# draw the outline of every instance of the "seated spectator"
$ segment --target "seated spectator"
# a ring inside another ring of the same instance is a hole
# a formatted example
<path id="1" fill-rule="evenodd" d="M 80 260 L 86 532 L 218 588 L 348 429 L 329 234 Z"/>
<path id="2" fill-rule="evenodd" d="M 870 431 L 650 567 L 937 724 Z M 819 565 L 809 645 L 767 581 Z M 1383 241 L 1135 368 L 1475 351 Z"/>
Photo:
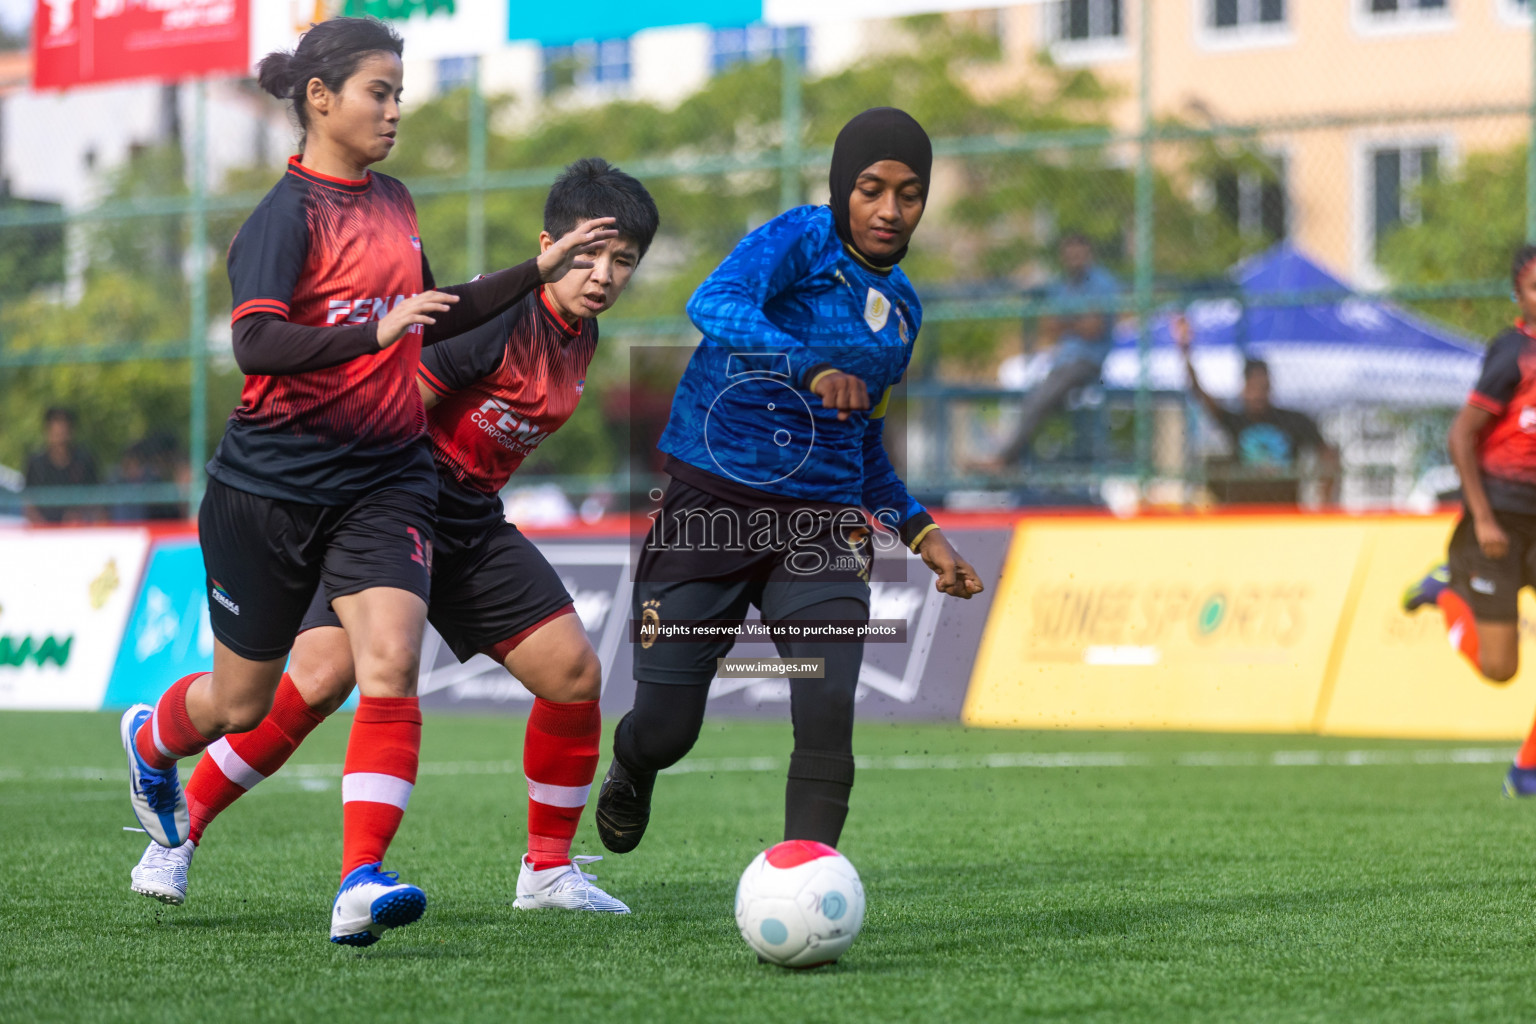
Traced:
<path id="1" fill-rule="evenodd" d="M 74 442 L 75 415 L 72 410 L 53 406 L 45 412 L 45 443 L 43 448 L 28 457 L 25 472 L 26 488 L 90 486 L 98 483 L 96 463 L 91 453 Z M 39 506 L 28 505 L 25 510 L 28 521 L 35 524 L 77 523 L 94 521 L 99 517 L 96 509 L 76 506 Z"/>
<path id="2" fill-rule="evenodd" d="M 1302 412 L 1275 407 L 1271 402 L 1271 380 L 1267 364 L 1257 359 L 1245 360 L 1240 408 L 1236 411 L 1227 409 L 1210 396 L 1200 384 L 1192 359 L 1192 332 L 1186 319 L 1181 316 L 1174 319 L 1171 330 L 1184 358 L 1190 390 L 1228 438 L 1234 453 L 1229 461 L 1210 467 L 1207 480 L 1218 502 L 1234 504 L 1256 503 L 1298 505 L 1305 458 L 1313 455 L 1321 471 L 1325 501 L 1335 501 L 1338 467 L 1337 452 L 1324 441 L 1314 420 Z"/>
<path id="3" fill-rule="evenodd" d="M 1040 319 L 1040 339 L 1051 344 L 1049 373 L 1027 392 L 1020 411 L 1020 420 L 1014 435 L 995 458 L 976 463 L 982 472 L 996 472 L 1024 458 L 1046 418 L 1063 407 L 1071 391 L 1098 381 L 1112 344 L 1113 315 L 1103 307 L 1122 290 L 1119 282 L 1111 273 L 1096 264 L 1091 242 L 1082 234 L 1069 233 L 1060 240 L 1059 253 L 1062 274 L 1045 289 L 1044 297 L 1058 312 Z"/>
<path id="4" fill-rule="evenodd" d="M 127 447 L 111 479 L 112 484 L 139 485 L 174 482 L 175 461 L 178 447 L 174 437 L 164 433 L 153 433 Z M 113 506 L 110 518 L 115 522 L 136 522 L 185 518 L 184 507 L 174 503 L 150 504 L 140 500 Z"/>

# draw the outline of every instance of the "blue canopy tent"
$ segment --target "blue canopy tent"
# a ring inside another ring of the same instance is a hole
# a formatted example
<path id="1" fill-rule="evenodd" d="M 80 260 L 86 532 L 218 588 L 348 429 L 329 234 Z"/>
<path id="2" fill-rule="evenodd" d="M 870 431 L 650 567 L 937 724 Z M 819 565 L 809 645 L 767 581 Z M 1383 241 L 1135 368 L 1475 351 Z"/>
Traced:
<path id="1" fill-rule="evenodd" d="M 1231 272 L 1238 294 L 1194 301 L 1185 309 L 1194 334 L 1194 362 L 1204 388 L 1218 400 L 1234 399 L 1240 391 L 1244 356 L 1264 359 L 1270 366 L 1275 404 L 1313 412 L 1371 405 L 1406 408 L 1453 407 L 1462 404 L 1478 376 L 1483 346 L 1389 302 L 1350 295 L 1350 288 L 1286 242 L 1236 265 Z M 1149 376 L 1153 389 L 1179 389 L 1187 384 L 1182 359 L 1171 334 L 1170 312 L 1157 313 L 1152 325 Z M 1131 320 L 1117 326 L 1113 349 L 1104 366 L 1103 383 L 1112 388 L 1136 388 L 1141 378 L 1136 324 Z M 1263 300 L 1300 292 L 1336 293 L 1304 305 L 1262 305 Z"/>

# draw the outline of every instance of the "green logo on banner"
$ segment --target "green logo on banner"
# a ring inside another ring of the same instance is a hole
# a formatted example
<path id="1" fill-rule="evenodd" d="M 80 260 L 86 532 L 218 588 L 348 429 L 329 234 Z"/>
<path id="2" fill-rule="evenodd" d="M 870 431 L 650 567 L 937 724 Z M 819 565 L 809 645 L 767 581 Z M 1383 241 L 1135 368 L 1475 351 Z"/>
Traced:
<path id="1" fill-rule="evenodd" d="M 424 12 L 428 17 L 441 12 L 451 16 L 456 13 L 455 0 L 345 0 L 341 14 L 348 17 L 369 16 L 385 20 L 406 20 L 418 12 Z"/>
<path id="2" fill-rule="evenodd" d="M 1217 594 L 1211 596 L 1205 603 L 1199 612 L 1198 621 L 1198 627 L 1201 633 L 1208 635 L 1216 631 L 1220 626 L 1225 616 L 1226 610 L 1226 600 L 1224 595 Z"/>
<path id="3" fill-rule="evenodd" d="M 22 667 L 29 659 L 40 668 L 50 661 L 60 668 L 64 668 L 69 658 L 73 639 L 72 634 L 61 640 L 50 635 L 37 642 L 31 636 L 17 636 L 0 635 L 0 667 Z"/>

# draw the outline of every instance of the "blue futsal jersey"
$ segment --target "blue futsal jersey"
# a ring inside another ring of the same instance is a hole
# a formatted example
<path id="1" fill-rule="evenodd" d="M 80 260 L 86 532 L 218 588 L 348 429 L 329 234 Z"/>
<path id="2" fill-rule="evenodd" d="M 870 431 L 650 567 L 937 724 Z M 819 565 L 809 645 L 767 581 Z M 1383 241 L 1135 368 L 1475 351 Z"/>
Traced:
<path id="1" fill-rule="evenodd" d="M 890 390 L 906 372 L 921 321 L 921 305 L 902 269 L 873 270 L 846 249 L 836 233 L 831 208 L 806 206 L 787 211 L 748 235 L 694 293 L 686 309 L 703 336 L 679 384 L 659 447 L 683 463 L 772 495 L 867 508 L 893 528 L 925 514 L 896 473 L 883 447 L 883 420 Z M 840 420 L 808 387 L 819 373 L 830 367 L 863 379 L 875 407 Z"/>

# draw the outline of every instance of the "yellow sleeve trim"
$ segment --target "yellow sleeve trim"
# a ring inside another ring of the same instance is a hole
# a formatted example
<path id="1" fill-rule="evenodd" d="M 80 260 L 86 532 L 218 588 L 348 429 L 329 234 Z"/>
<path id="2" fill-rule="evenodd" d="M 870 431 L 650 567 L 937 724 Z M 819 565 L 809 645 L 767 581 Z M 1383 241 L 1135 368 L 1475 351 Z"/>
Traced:
<path id="1" fill-rule="evenodd" d="M 883 394 L 881 400 L 869 414 L 869 418 L 874 419 L 882 419 L 886 415 L 891 395 L 893 390 L 893 386 L 887 388 Z"/>
<path id="2" fill-rule="evenodd" d="M 922 541 L 930 532 L 940 529 L 937 523 L 931 523 L 926 526 L 914 537 L 909 546 L 912 551 L 917 552 Z"/>
<path id="3" fill-rule="evenodd" d="M 813 377 L 808 386 L 807 390 L 814 391 L 818 383 L 823 379 L 829 375 L 843 372 L 835 368 L 830 368 L 820 372 Z"/>

